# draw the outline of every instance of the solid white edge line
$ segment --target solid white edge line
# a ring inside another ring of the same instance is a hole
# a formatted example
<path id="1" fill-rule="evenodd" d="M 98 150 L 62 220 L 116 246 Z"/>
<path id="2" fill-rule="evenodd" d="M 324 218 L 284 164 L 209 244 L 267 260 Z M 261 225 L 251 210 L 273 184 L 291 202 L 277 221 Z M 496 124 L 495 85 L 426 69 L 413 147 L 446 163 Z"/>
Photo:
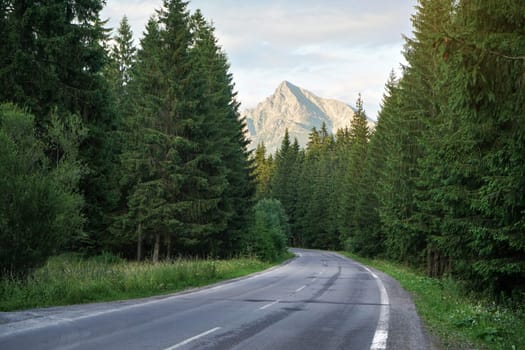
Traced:
<path id="1" fill-rule="evenodd" d="M 187 339 L 183 341 L 165 349 L 163 350 L 173 350 L 188 344 L 189 343 L 203 337 L 212 333 L 222 328 L 220 327 L 216 327 L 214 328 L 199 334 L 193 337 Z"/>
<path id="2" fill-rule="evenodd" d="M 380 278 L 367 267 L 363 266 L 373 277 L 376 281 L 380 292 L 380 313 L 378 322 L 371 345 L 370 350 L 384 350 L 387 348 L 387 344 L 389 324 L 389 316 L 390 306 L 388 294 Z"/>
<path id="3" fill-rule="evenodd" d="M 277 300 L 273 302 L 265 305 L 259 308 L 259 310 L 263 310 L 272 306 L 278 303 L 279 303 L 280 300 Z"/>
<path id="4" fill-rule="evenodd" d="M 116 305 L 111 305 L 109 309 L 91 312 L 83 315 L 65 315 L 59 314 L 46 317 L 41 315 L 40 322 L 34 318 L 23 321 L 2 324 L 0 337 L 4 337 L 44 328 L 51 326 L 55 326 L 60 325 L 74 321 L 91 318 L 122 311 L 170 301 L 200 293 L 207 293 L 219 289 L 233 286 L 237 283 L 243 283 L 250 280 L 256 279 L 273 272 L 285 266 L 281 265 L 254 274 L 253 276 L 243 276 L 236 279 L 221 281 L 219 285 L 210 287 L 194 288 L 173 293 L 174 294 L 157 299 L 155 297 L 145 298 L 146 301 L 124 306 Z"/>

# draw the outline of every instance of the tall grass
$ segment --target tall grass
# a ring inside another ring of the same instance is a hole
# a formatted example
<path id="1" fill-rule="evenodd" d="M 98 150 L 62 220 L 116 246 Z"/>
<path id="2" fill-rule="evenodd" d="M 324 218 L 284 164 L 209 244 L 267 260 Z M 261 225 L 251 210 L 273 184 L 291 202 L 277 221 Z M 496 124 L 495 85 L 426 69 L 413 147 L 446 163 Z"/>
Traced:
<path id="1" fill-rule="evenodd" d="M 88 259 L 84 259 L 74 255 L 64 255 L 48 259 L 47 263 L 24 280 L 13 278 L 0 279 L 0 311 L 8 311 L 39 307 L 76 304 L 92 302 L 118 300 L 171 293 L 193 287 L 197 287 L 223 280 L 237 277 L 268 268 L 272 264 L 249 258 L 242 258 L 230 260 L 192 260 L 182 259 L 154 264 L 147 262 L 128 262 L 109 255 Z"/>
<path id="2" fill-rule="evenodd" d="M 449 278 L 445 279 L 436 279 L 427 277 L 422 273 L 398 264 L 382 260 L 373 260 L 365 259 L 349 253 L 344 253 L 345 255 L 384 272 L 398 281 L 402 287 L 413 295 L 418 313 L 433 333 L 441 341 L 442 349 L 463 349 L 520 350 L 525 349 L 525 305 L 515 305 L 511 307 L 498 304 L 475 293 L 466 291 L 459 283 Z"/>

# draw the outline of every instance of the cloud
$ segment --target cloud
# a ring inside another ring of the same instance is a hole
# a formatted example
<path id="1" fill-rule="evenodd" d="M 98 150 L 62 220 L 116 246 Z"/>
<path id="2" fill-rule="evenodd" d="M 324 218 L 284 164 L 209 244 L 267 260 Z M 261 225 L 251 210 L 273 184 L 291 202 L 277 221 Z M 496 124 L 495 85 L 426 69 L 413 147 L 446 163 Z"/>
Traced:
<path id="1" fill-rule="evenodd" d="M 417 0 L 402 1 L 380 0 L 369 1 L 355 0 L 328 0 L 321 2 L 317 0 L 191 0 L 190 10 L 201 9 L 205 17 L 212 21 L 216 29 L 216 34 L 231 63 L 231 69 L 243 107 L 251 107 L 271 94 L 282 80 L 288 80 L 323 97 L 340 99 L 353 105 L 358 93 L 362 92 L 368 114 L 373 117 L 379 108 L 384 85 L 392 68 L 397 68 L 403 59 L 400 53 L 403 45 L 402 34 L 411 34 L 410 15 Z M 136 37 L 140 36 L 148 19 L 161 4 L 160 0 L 156 2 L 136 0 L 109 0 L 103 15 L 111 17 L 113 23 L 117 23 L 124 14 L 128 16 Z"/>

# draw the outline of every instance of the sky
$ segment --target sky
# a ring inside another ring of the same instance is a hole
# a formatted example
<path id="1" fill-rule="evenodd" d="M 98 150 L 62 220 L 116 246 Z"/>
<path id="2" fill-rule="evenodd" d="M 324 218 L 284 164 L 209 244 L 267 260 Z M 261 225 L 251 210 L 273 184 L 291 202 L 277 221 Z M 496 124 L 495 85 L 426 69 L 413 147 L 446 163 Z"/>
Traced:
<path id="1" fill-rule="evenodd" d="M 404 44 L 403 35 L 412 36 L 411 16 L 415 11 L 416 0 L 190 0 L 189 10 L 200 9 L 205 17 L 213 23 L 219 43 L 228 56 L 239 100 L 242 105 L 241 109 L 251 108 L 272 94 L 281 81 L 286 80 L 325 98 L 335 98 L 354 106 L 359 93 L 363 96 L 365 110 L 370 118 L 375 119 L 380 106 L 385 84 L 392 69 L 398 72 L 400 65 L 404 60 L 401 52 Z M 109 19 L 108 27 L 116 28 L 124 14 L 128 17 L 137 43 L 142 35 L 147 19 L 162 5 L 162 0 L 107 0 L 107 4 L 101 15 L 105 19 Z"/>

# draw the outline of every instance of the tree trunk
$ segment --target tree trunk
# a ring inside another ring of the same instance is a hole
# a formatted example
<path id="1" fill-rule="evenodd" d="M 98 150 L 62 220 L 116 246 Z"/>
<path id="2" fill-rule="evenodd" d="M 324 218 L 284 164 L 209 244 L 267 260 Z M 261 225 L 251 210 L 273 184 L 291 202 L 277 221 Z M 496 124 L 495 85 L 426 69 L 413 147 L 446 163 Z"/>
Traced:
<path id="1" fill-rule="evenodd" d="M 153 256 L 153 263 L 158 263 L 159 259 L 160 241 L 160 235 L 161 234 L 157 233 L 155 235 L 155 240 Z"/>
<path id="2" fill-rule="evenodd" d="M 166 255 L 166 260 L 168 260 L 168 262 L 171 258 L 171 237 L 168 235 L 166 238 L 166 250 L 167 248 Z"/>
<path id="3" fill-rule="evenodd" d="M 427 247 L 427 276 L 433 277 L 432 276 L 432 253 L 430 251 L 430 247 Z"/>
<path id="4" fill-rule="evenodd" d="M 137 227 L 137 240 L 138 238 L 137 245 L 137 261 L 141 261 L 142 259 L 142 239 L 143 241 L 142 234 L 142 224 L 140 221 Z"/>

